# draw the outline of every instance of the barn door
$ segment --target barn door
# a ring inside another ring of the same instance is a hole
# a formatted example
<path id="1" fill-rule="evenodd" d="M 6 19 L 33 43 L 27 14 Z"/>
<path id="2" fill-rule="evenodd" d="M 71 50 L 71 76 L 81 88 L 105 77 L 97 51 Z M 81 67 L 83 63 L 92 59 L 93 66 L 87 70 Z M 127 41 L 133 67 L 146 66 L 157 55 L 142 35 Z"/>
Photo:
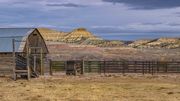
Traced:
<path id="1" fill-rule="evenodd" d="M 42 48 L 40 47 L 29 47 L 29 58 L 30 56 L 29 62 L 32 73 L 33 74 L 36 76 L 40 75 L 38 74 L 43 75 L 44 74 L 43 65 L 43 57 Z"/>

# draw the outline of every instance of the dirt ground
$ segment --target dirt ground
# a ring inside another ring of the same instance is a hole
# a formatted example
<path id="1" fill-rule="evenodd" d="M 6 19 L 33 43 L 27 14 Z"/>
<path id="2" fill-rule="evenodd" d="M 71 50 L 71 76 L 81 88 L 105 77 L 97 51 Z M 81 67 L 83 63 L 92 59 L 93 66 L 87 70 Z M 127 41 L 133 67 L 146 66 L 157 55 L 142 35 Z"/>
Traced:
<path id="1" fill-rule="evenodd" d="M 95 75 L 87 74 L 83 76 L 66 76 L 62 75 L 50 76 L 45 76 L 37 78 L 34 78 L 29 81 L 25 80 L 20 80 L 14 81 L 7 77 L 0 77 L 0 101 L 180 101 L 180 75 L 175 74 L 165 75 L 153 75 L 155 76 L 147 75 L 127 74 L 124 76 L 120 74 Z"/>

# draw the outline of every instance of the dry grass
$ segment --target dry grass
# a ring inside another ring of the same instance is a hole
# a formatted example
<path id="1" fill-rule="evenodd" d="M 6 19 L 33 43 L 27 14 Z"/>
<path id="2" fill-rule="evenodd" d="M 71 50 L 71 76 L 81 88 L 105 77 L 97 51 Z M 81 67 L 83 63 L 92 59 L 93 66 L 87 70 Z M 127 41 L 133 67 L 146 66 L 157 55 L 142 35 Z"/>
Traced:
<path id="1" fill-rule="evenodd" d="M 94 76 L 90 75 L 91 76 L 80 76 L 76 77 L 72 76 L 69 77 L 65 76 L 41 77 L 36 79 L 32 79 L 29 81 L 23 80 L 13 81 L 8 78 L 0 78 L 0 101 L 180 101 L 180 76 L 151 76 L 129 75 L 125 76 L 119 75 L 110 75 L 102 76 L 98 75 Z"/>

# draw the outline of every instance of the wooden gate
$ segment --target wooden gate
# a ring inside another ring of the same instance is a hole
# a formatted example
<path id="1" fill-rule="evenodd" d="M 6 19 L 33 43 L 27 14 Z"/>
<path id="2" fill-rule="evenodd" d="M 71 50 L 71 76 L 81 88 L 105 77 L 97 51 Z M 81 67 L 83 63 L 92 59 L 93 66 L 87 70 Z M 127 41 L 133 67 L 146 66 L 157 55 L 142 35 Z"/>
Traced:
<path id="1" fill-rule="evenodd" d="M 63 72 L 64 72 L 68 75 L 74 75 L 83 74 L 83 70 L 84 72 L 83 67 L 83 61 L 77 61 L 79 60 L 72 61 L 74 60 L 68 61 L 51 61 L 50 59 L 50 75 L 53 75 L 54 72 L 57 72 L 55 73 L 60 72 L 58 73 Z"/>

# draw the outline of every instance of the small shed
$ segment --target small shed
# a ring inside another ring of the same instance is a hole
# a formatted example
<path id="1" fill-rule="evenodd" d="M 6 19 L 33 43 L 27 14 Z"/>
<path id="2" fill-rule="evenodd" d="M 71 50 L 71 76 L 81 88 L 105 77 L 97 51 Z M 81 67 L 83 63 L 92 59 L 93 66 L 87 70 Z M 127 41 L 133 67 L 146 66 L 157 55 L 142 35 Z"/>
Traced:
<path id="1" fill-rule="evenodd" d="M 3 75 L 9 74 L 13 74 L 15 80 L 19 73 L 22 77 L 22 75 L 26 75 L 29 78 L 33 76 L 38 76 L 39 74 L 43 74 L 43 61 L 46 56 L 47 53 L 48 55 L 48 50 L 45 42 L 39 31 L 38 32 L 37 28 L 0 28 L 0 74 Z"/>

